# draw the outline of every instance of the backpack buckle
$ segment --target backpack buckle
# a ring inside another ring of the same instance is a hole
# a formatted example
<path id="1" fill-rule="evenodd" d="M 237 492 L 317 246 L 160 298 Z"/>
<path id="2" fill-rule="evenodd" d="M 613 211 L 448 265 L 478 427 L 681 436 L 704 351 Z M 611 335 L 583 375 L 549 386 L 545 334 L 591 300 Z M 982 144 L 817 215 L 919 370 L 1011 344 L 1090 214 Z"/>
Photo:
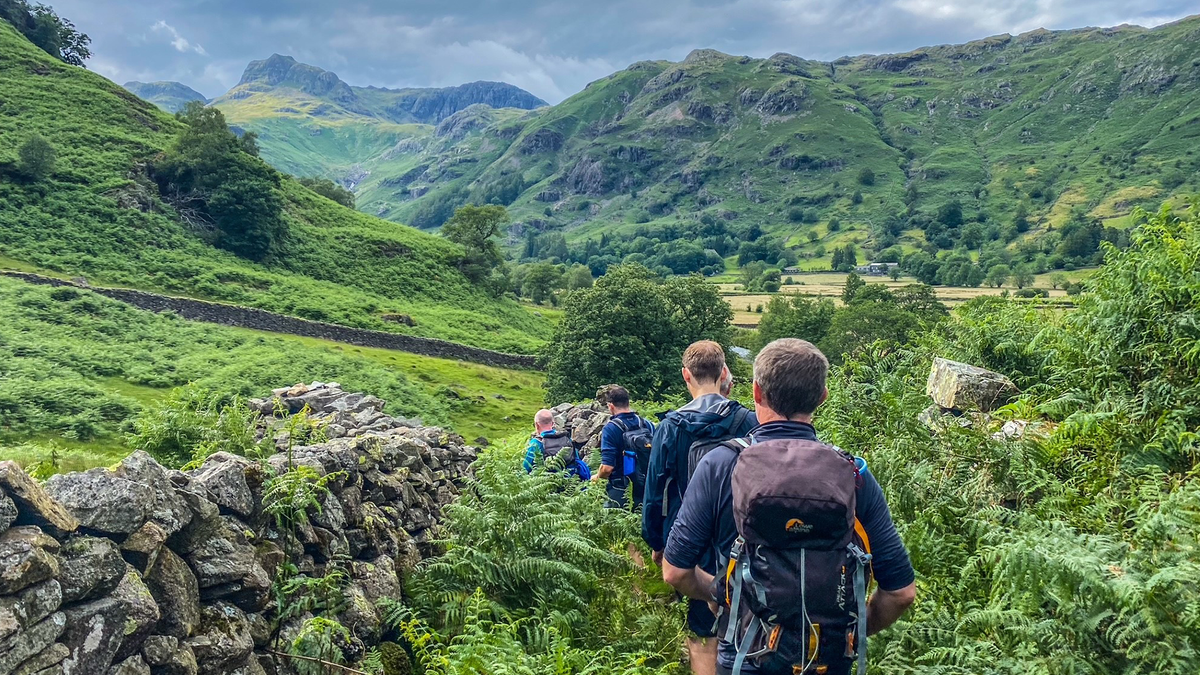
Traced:
<path id="1" fill-rule="evenodd" d="M 847 547 L 853 557 L 856 559 L 858 563 L 865 566 L 870 564 L 873 559 L 873 555 L 864 551 L 854 543 L 850 543 Z"/>

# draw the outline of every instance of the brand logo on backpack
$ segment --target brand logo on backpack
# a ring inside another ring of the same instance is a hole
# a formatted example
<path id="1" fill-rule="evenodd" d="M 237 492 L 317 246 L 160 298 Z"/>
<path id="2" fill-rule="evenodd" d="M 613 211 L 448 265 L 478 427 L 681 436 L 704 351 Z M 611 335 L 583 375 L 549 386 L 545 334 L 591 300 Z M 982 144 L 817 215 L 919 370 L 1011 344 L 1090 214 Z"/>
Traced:
<path id="1" fill-rule="evenodd" d="M 804 521 L 798 518 L 792 518 L 786 522 L 785 530 L 790 534 L 797 535 L 809 534 L 812 530 L 813 526 L 805 523 Z"/>

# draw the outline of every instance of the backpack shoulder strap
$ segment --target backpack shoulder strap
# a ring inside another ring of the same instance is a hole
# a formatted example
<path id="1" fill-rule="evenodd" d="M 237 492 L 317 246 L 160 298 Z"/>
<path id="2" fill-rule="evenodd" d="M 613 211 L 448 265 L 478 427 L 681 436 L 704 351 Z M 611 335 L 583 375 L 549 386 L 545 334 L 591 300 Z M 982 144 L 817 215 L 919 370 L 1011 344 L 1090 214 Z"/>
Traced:
<path id="1" fill-rule="evenodd" d="M 740 428 L 744 424 L 750 413 L 749 409 L 739 404 L 736 411 L 733 414 L 732 430 L 736 433 L 736 430 Z"/>
<path id="2" fill-rule="evenodd" d="M 627 424 L 616 416 L 614 416 L 609 419 L 613 423 L 624 433 L 629 431 L 629 428 Z"/>
<path id="3" fill-rule="evenodd" d="M 755 442 L 752 436 L 744 438 L 738 438 L 732 439 L 721 444 L 731 449 L 736 453 L 740 455 L 741 451 L 750 447 Z"/>

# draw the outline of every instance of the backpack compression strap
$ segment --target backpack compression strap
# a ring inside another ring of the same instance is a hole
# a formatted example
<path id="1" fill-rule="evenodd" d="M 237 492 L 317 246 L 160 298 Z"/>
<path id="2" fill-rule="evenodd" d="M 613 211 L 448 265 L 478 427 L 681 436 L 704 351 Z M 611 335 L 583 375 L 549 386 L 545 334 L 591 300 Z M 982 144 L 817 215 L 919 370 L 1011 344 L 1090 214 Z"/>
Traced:
<path id="1" fill-rule="evenodd" d="M 848 548 L 857 561 L 854 579 L 854 587 L 858 606 L 856 650 L 857 654 L 857 662 L 856 675 L 866 675 L 867 643 L 867 605 L 865 571 L 872 559 L 872 555 L 862 550 L 855 544 L 851 543 Z"/>

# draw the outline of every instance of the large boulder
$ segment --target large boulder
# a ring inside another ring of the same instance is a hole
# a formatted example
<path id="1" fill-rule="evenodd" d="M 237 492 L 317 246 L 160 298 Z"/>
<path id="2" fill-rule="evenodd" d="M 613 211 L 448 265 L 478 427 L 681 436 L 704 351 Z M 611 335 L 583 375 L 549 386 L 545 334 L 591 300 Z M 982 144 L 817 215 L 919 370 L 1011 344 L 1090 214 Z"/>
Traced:
<path id="1" fill-rule="evenodd" d="M 63 662 L 64 675 L 92 675 L 106 672 L 111 665 L 124 637 L 124 632 L 127 615 L 125 605 L 115 598 L 107 597 L 66 609 L 67 627 L 60 641 L 70 649 L 70 654 Z"/>
<path id="2" fill-rule="evenodd" d="M 15 504 L 18 513 L 12 524 L 38 526 L 53 536 L 61 538 L 76 530 L 79 523 L 63 506 L 52 499 L 38 482 L 31 478 L 15 461 L 0 461 L 0 491 L 6 494 Z"/>
<path id="3" fill-rule="evenodd" d="M 151 489 L 154 495 L 149 518 L 165 530 L 168 536 L 180 531 L 191 522 L 192 514 L 188 505 L 172 484 L 168 471 L 154 460 L 148 453 L 139 450 L 126 457 L 115 470 L 116 475 Z"/>
<path id="4" fill-rule="evenodd" d="M 67 603 L 96 598 L 107 594 L 115 588 L 125 573 L 125 563 L 117 546 L 110 539 L 88 536 L 73 536 L 62 545 L 59 555 L 61 571 L 57 577 L 62 586 L 63 600 Z"/>
<path id="5" fill-rule="evenodd" d="M 62 612 L 57 612 L 20 633 L 19 637 L 6 651 L 0 651 L 0 673 L 10 673 L 30 659 L 40 654 L 45 650 L 51 647 L 63 632 L 67 624 L 67 616 Z"/>
<path id="6" fill-rule="evenodd" d="M 253 650 L 253 641 L 249 623 L 244 612 L 234 605 L 224 602 L 219 602 L 203 609 L 200 632 L 185 642 L 194 652 L 200 671 L 204 675 L 224 675 L 245 665 Z"/>
<path id="7" fill-rule="evenodd" d="M 126 535 L 136 531 L 146 522 L 153 510 L 155 502 L 155 492 L 150 487 L 121 477 L 106 469 L 99 468 L 81 472 L 54 475 L 47 481 L 45 487 L 48 494 L 65 507 L 79 521 L 80 526 L 107 535 Z"/>
<path id="8" fill-rule="evenodd" d="M 160 634 L 181 639 L 190 637 L 200 624 L 200 600 L 197 580 L 188 565 L 177 555 L 168 548 L 164 548 L 153 566 L 149 568 L 144 578 L 147 588 L 159 608 L 160 616 L 155 631 Z"/>
<path id="9" fill-rule="evenodd" d="M 151 675 L 151 670 L 140 655 L 136 655 L 130 657 L 111 667 L 106 675 Z"/>
<path id="10" fill-rule="evenodd" d="M 941 358 L 935 358 L 927 383 L 926 392 L 938 406 L 944 409 L 991 411 L 1018 393 L 1016 386 L 1004 375 L 971 365 Z"/>
<path id="11" fill-rule="evenodd" d="M 59 550 L 59 543 L 36 526 L 20 526 L 11 528 L 0 534 L 0 595 L 11 595 L 31 585 L 50 579 L 59 573 L 59 563 L 54 554 Z"/>

